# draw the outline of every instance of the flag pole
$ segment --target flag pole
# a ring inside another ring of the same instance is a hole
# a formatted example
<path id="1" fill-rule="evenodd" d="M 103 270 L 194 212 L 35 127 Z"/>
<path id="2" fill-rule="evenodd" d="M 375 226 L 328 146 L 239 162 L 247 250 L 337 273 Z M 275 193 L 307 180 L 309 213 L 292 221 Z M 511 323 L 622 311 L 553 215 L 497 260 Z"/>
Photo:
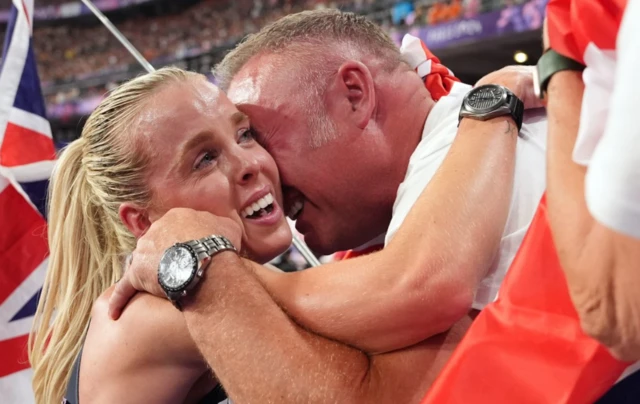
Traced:
<path id="1" fill-rule="evenodd" d="M 116 38 L 148 73 L 154 72 L 155 69 L 144 57 L 98 8 L 93 4 L 91 0 L 81 0 L 89 9 L 102 23 Z M 310 266 L 315 267 L 321 265 L 319 261 L 303 240 L 299 239 L 296 234 L 293 234 L 293 244 Z"/>
<path id="2" fill-rule="evenodd" d="M 156 70 L 129 41 L 113 24 L 90 0 L 81 0 L 89 9 L 102 23 L 130 53 L 145 70 L 149 73 L 153 72 Z"/>
<path id="3" fill-rule="evenodd" d="M 293 244 L 300 253 L 311 267 L 316 267 L 321 265 L 320 261 L 317 258 L 309 248 L 304 241 L 299 238 L 294 233 L 292 238 Z"/>

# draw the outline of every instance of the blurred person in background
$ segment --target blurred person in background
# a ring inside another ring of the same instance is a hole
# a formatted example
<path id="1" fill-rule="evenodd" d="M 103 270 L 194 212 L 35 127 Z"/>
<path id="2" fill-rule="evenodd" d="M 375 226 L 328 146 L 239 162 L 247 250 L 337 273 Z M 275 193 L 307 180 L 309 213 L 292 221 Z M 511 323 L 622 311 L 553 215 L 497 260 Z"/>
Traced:
<path id="1" fill-rule="evenodd" d="M 557 2 L 549 8 L 549 27 L 545 26 L 544 47 L 546 51 L 539 63 L 541 90 L 549 116 L 548 183 L 547 197 L 550 223 L 560 260 L 566 275 L 572 300 L 578 312 L 584 331 L 608 346 L 613 354 L 622 360 L 640 361 L 640 159 L 640 128 L 636 121 L 636 109 L 640 102 L 638 75 L 640 68 L 640 0 L 631 0 L 625 5 L 625 1 L 602 2 L 594 1 L 581 3 L 575 21 L 563 17 L 571 2 Z M 599 21 L 597 26 L 588 26 L 588 21 Z"/>
<path id="2" fill-rule="evenodd" d="M 409 65 L 385 33 L 364 18 L 336 11 L 317 11 L 288 16 L 248 39 L 227 56 L 217 70 L 221 83 L 240 110 L 250 115 L 260 142 L 272 153 L 280 167 L 285 193 L 285 208 L 311 247 L 322 254 L 358 246 L 386 234 L 386 249 L 366 256 L 290 274 L 277 273 L 228 253 L 214 257 L 198 290 L 184 299 L 184 314 L 191 336 L 233 399 L 243 402 L 411 402 L 420 399 L 471 322 L 476 311 L 492 301 L 525 232 L 544 189 L 544 117 L 536 116 L 522 126 L 522 139 L 517 137 L 523 117 L 511 109 L 485 119 L 462 119 L 457 137 L 458 115 L 470 87 L 446 78 L 448 70 L 433 60 L 428 61 L 439 74 L 424 78 L 427 84 L 443 79 L 450 87 L 449 95 L 430 93 L 413 69 L 428 60 Z M 158 262 L 171 243 L 192 239 L 195 225 L 202 232 L 216 232 L 215 217 L 205 213 L 182 210 L 159 219 L 139 241 L 131 266 L 112 295 L 111 308 L 115 318 L 136 288 L 164 297 L 165 293 L 158 283 Z M 488 76 L 482 83 L 505 82 L 530 101 L 532 82 L 508 71 Z M 484 100 L 503 88 L 479 86 L 475 91 L 491 90 L 479 98 Z M 253 291 L 232 298 L 232 290 Z M 413 44 L 423 53 L 420 41 Z"/>

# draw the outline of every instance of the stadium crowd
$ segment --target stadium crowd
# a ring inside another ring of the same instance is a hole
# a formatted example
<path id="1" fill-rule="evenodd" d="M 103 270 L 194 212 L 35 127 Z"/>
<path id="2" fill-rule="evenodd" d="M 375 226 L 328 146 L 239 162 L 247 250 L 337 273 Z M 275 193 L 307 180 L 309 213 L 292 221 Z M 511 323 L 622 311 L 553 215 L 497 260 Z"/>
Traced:
<path id="1" fill-rule="evenodd" d="M 127 9 L 127 17 L 114 20 L 117 26 L 125 36 L 154 66 L 172 64 L 190 57 L 204 55 L 208 62 L 198 70 L 206 74 L 222 54 L 219 50 L 228 49 L 245 36 L 288 14 L 308 9 L 335 8 L 367 15 L 388 31 L 415 26 L 433 25 L 465 17 L 472 17 L 482 12 L 526 1 L 522 0 L 417 0 L 412 1 L 382 0 L 202 0 L 179 6 L 166 1 L 167 7 L 151 16 L 135 8 Z M 80 22 L 73 20 L 62 23 L 36 21 L 33 39 L 40 75 L 49 109 L 80 98 L 85 99 L 101 95 L 123 80 L 138 73 L 139 69 L 134 59 L 108 30 L 91 17 Z M 80 83 L 85 79 L 111 76 L 119 73 L 123 75 L 118 79 L 101 79 L 90 85 Z M 71 0 L 49 0 L 41 2 L 36 0 L 36 6 L 60 5 Z M 6 0 L 0 3 L 0 10 L 9 8 Z"/>
<path id="2" fill-rule="evenodd" d="M 230 1 L 204 0 L 177 13 L 149 18 L 142 15 L 135 15 L 116 25 L 147 59 L 168 58 L 180 59 L 189 54 L 202 54 L 218 47 L 232 45 L 244 36 L 289 13 L 325 6 L 324 2 L 316 0 L 252 0 Z M 58 26 L 46 26 L 38 28 L 34 36 L 41 78 L 45 82 L 54 82 L 72 78 L 79 79 L 109 71 L 116 71 L 127 68 L 134 60 L 112 35 L 100 25 L 85 26 L 67 24 Z M 374 0 L 332 2 L 332 7 L 358 10 Z"/>
<path id="3" fill-rule="evenodd" d="M 322 0 L 250 0 L 230 1 L 204 0 L 190 7 L 169 15 L 161 15 L 150 18 L 132 12 L 133 16 L 117 24 L 118 28 L 142 53 L 149 60 L 160 58 L 181 59 L 187 55 L 202 54 L 222 46 L 230 46 L 246 35 L 287 14 L 307 9 L 329 7 L 364 13 L 381 9 L 387 11 L 376 20 L 388 29 L 394 22 L 398 25 L 416 25 L 435 24 L 460 17 L 465 9 L 470 13 L 477 13 L 482 8 L 480 0 L 465 0 L 464 8 L 460 0 L 446 1 L 415 1 L 397 2 L 385 0 L 342 0 L 329 2 Z M 41 78 L 45 86 L 71 79 L 76 80 L 109 72 L 124 70 L 135 61 L 111 34 L 96 22 L 90 25 L 68 24 L 49 24 L 38 27 L 37 21 L 34 39 Z M 404 15 L 394 18 L 390 7 L 399 3 L 406 5 Z M 39 3 L 47 5 L 61 1 L 50 1 Z M 498 1 L 481 3 L 503 3 Z"/>

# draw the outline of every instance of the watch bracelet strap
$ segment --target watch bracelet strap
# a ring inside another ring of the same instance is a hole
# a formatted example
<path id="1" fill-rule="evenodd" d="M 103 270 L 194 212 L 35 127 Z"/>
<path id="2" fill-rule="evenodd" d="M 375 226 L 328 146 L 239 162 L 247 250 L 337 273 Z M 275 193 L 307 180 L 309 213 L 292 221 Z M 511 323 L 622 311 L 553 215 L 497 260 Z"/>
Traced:
<path id="1" fill-rule="evenodd" d="M 542 55 L 538 61 L 536 68 L 538 72 L 540 92 L 541 95 L 546 92 L 550 79 L 555 73 L 566 70 L 581 71 L 585 70 L 585 65 L 573 59 L 564 56 L 550 48 Z"/>
<path id="2" fill-rule="evenodd" d="M 194 249 L 200 260 L 206 257 L 212 257 L 218 253 L 224 251 L 232 251 L 237 252 L 235 247 L 226 237 L 217 235 L 211 235 L 198 240 L 196 240 L 189 242 L 190 246 Z"/>

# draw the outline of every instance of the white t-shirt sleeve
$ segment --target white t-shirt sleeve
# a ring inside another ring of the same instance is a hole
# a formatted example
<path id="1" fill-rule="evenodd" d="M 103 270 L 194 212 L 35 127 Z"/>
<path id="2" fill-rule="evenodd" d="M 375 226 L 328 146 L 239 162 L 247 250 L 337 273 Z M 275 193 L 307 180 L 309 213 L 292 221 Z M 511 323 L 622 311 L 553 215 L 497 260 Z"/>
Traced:
<path id="1" fill-rule="evenodd" d="M 640 123 L 638 117 L 640 102 L 640 26 L 640 0 L 632 0 L 628 4 L 618 36 L 617 45 L 617 60 L 615 74 L 615 83 L 611 97 L 605 129 L 593 152 L 588 168 L 585 180 L 585 195 L 588 208 L 595 219 L 607 227 L 633 237 L 640 238 Z"/>

